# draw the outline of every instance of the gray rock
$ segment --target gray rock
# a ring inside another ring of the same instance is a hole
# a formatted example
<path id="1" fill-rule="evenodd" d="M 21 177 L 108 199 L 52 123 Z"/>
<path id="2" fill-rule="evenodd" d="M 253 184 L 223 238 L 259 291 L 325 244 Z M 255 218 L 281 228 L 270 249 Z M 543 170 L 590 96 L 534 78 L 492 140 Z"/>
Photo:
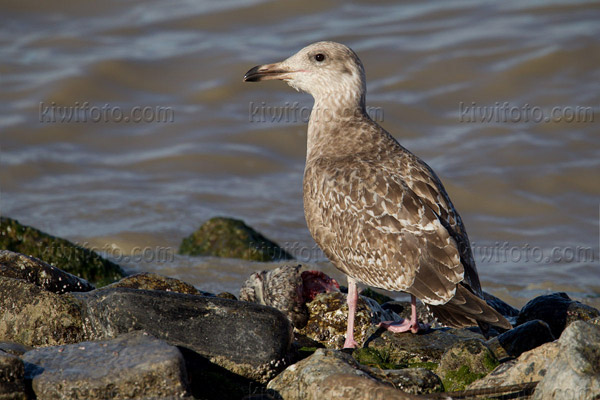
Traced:
<path id="1" fill-rule="evenodd" d="M 476 339 L 467 339 L 469 340 L 460 341 L 451 346 L 443 355 L 440 360 L 439 366 L 436 372 L 442 380 L 446 391 L 453 391 L 464 390 L 467 385 L 485 376 L 498 366 L 499 362 L 491 351 L 482 340 Z"/>
<path id="2" fill-rule="evenodd" d="M 251 303 L 235 301 L 221 298 L 190 295 L 169 292 L 140 290 L 124 288 L 112 288 L 85 293 L 72 294 L 85 303 L 85 325 L 86 337 L 93 339 L 111 338 L 133 330 L 143 330 L 174 345 L 184 346 L 208 358 L 213 362 L 235 373 L 259 381 L 264 382 L 285 367 L 286 359 L 292 341 L 291 326 L 284 315 L 273 308 Z"/>
<path id="3" fill-rule="evenodd" d="M 269 261 L 293 259 L 293 257 L 278 245 L 250 227 L 240 220 L 223 217 L 215 217 L 204 223 L 198 230 L 182 240 L 178 253 L 195 256 L 212 256 L 232 258 L 237 258 L 254 261 Z"/>
<path id="4" fill-rule="evenodd" d="M 13 355 L 20 356 L 26 352 L 31 350 L 34 348 L 33 347 L 14 342 L 0 342 L 0 350 Z"/>
<path id="5" fill-rule="evenodd" d="M 517 324 L 519 325 L 529 321 L 538 319 L 548 323 L 554 337 L 559 337 L 564 329 L 572 322 L 578 320 L 586 321 L 600 316 L 600 311 L 592 307 L 570 299 L 566 293 L 561 292 L 537 297 L 528 302 L 521 310 L 517 319 Z"/>
<path id="6" fill-rule="evenodd" d="M 17 356 L 0 351 L 0 399 L 5 400 L 11 399 L 12 400 L 24 400 L 28 398 L 25 382 L 24 365 L 23 361 Z"/>
<path id="7" fill-rule="evenodd" d="M 415 399 L 415 396 L 399 391 L 391 385 L 380 382 L 364 371 L 358 363 L 349 355 L 340 351 L 324 349 L 317 349 L 313 355 L 289 367 L 270 382 L 267 387 L 277 396 L 286 400 L 335 399 L 370 399 L 374 398 L 401 399 Z"/>
<path id="8" fill-rule="evenodd" d="M 600 327 L 580 321 L 575 321 L 566 328 L 558 341 L 559 347 L 558 355 L 548 368 L 547 372 L 536 388 L 533 396 L 533 400 L 568 399 L 577 399 L 582 400 L 597 399 L 600 394 Z"/>
<path id="9" fill-rule="evenodd" d="M 489 340 L 487 344 L 492 350 L 498 359 L 502 360 L 506 358 L 512 357 L 516 358 L 526 351 L 531 350 L 545 343 L 555 340 L 549 326 L 544 321 L 538 320 L 533 320 L 520 325 Z"/>
<path id="10" fill-rule="evenodd" d="M 107 341 L 85 342 L 76 344 L 35 349 L 24 354 L 23 359 L 25 363 L 25 377 L 31 380 L 36 397 L 43 399 L 74 399 L 78 398 L 93 399 L 122 398 L 181 398 L 187 394 L 187 378 L 183 357 L 177 348 L 141 332 L 136 332 Z"/>
<path id="11" fill-rule="evenodd" d="M 49 292 L 34 284 L 21 280 L 0 276 L 0 341 L 10 341 L 30 346 L 47 346 L 77 342 L 84 340 L 83 323 L 81 315 L 81 303 L 76 300 L 69 294 L 61 295 Z"/>
<path id="12" fill-rule="evenodd" d="M 50 265 L 36 258 L 6 250 L 0 250 L 0 275 L 10 278 L 21 279 L 34 284 L 48 291 L 61 294 L 68 292 L 72 292 L 89 291 L 95 289 L 92 285 L 83 279 L 68 273 L 56 267 Z"/>
<path id="13" fill-rule="evenodd" d="M 83 278 L 99 287 L 124 277 L 124 273 L 120 266 L 103 258 L 93 251 L 61 238 L 55 237 L 31 227 L 23 225 L 13 219 L 5 217 L 0 217 L 0 248 L 35 257 L 74 275 Z"/>
<path id="14" fill-rule="evenodd" d="M 496 388 L 502 386 L 507 386 L 530 382 L 535 382 L 539 381 L 546 375 L 548 367 L 558 355 L 559 351 L 559 346 L 557 342 L 550 342 L 522 354 L 518 359 L 505 362 L 500 365 L 484 378 L 476 381 L 467 387 L 467 389 L 481 389 Z"/>

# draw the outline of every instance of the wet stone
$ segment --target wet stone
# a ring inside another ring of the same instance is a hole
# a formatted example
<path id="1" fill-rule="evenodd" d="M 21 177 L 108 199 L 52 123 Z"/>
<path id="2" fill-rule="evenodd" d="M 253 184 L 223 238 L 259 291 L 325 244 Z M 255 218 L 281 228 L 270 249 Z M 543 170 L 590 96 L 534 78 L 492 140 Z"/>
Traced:
<path id="1" fill-rule="evenodd" d="M 520 325 L 489 340 L 487 344 L 492 350 L 498 359 L 504 359 L 510 357 L 518 357 L 525 352 L 533 349 L 545 343 L 555 340 L 548 324 L 540 320 L 533 320 Z"/>
<path id="2" fill-rule="evenodd" d="M 96 399 L 119 398 L 181 398 L 187 394 L 187 377 L 183 357 L 177 348 L 141 332 L 135 332 L 107 341 L 85 342 L 69 345 L 40 348 L 25 353 L 23 357 L 26 378 L 31 380 L 36 397 L 43 399 L 64 399 L 75 398 Z"/>
<path id="3" fill-rule="evenodd" d="M 600 311 L 592 307 L 573 300 L 564 292 L 561 292 L 537 297 L 529 301 L 521 310 L 517 319 L 518 326 L 528 321 L 539 319 L 547 323 L 554 337 L 559 337 L 564 329 L 571 323 L 577 320 L 587 321 L 600 316 Z"/>
<path id="4" fill-rule="evenodd" d="M 272 308 L 255 304 L 213 297 L 191 295 L 169 292 L 119 288 L 112 288 L 85 293 L 80 293 L 76 295 L 85 305 L 85 329 L 88 339 L 103 339 L 134 330 L 143 330 L 173 345 L 184 346 L 206 357 L 212 362 L 240 375 L 262 382 L 268 380 L 285 367 L 292 340 L 291 327 L 286 317 L 280 312 Z"/>
<path id="5" fill-rule="evenodd" d="M 10 278 L 19 279 L 32 283 L 48 291 L 55 293 L 59 293 L 89 291 L 95 289 L 92 285 L 83 279 L 68 273 L 56 267 L 50 265 L 36 258 L 6 250 L 0 250 L 0 275 Z"/>

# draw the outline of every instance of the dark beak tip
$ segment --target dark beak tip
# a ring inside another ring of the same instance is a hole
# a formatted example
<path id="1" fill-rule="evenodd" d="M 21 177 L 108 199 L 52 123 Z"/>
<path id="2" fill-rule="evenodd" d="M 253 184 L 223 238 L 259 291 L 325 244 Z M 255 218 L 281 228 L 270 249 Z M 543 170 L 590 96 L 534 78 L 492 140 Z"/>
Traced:
<path id="1" fill-rule="evenodd" d="M 249 70 L 244 76 L 243 78 L 243 82 L 256 82 L 260 80 L 261 76 L 261 75 L 258 71 L 261 66 L 262 65 L 257 65 Z"/>

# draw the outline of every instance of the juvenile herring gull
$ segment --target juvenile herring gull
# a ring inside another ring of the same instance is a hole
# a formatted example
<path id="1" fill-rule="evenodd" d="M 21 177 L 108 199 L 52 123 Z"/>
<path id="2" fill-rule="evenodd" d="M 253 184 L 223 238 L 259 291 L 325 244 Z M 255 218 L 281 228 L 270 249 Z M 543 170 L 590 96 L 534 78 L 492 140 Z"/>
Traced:
<path id="1" fill-rule="evenodd" d="M 303 185 L 304 208 L 307 224 L 313 238 L 333 264 L 348 276 L 348 324 L 344 348 L 357 347 L 353 334 L 357 295 L 356 280 L 374 287 L 411 294 L 412 318 L 399 323 L 385 322 L 381 325 L 393 332 L 416 332 L 429 328 L 416 320 L 416 297 L 426 304 L 437 319 L 446 326 L 461 327 L 478 324 L 485 334 L 491 325 L 511 329 L 510 323 L 484 301 L 481 287 L 468 237 L 460 217 L 435 172 L 424 162 L 399 144 L 391 135 L 368 116 L 365 106 L 366 83 L 363 65 L 355 53 L 344 45 L 333 42 L 318 42 L 308 46 L 284 61 L 254 67 L 245 74 L 244 81 L 283 80 L 297 90 L 308 92 L 315 100 L 308 126 L 307 155 Z"/>

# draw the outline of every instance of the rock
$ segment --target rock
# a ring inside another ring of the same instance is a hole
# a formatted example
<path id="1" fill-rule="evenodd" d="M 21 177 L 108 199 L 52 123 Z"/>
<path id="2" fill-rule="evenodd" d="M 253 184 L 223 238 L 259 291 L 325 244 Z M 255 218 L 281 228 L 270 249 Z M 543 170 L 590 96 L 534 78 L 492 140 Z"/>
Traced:
<path id="1" fill-rule="evenodd" d="M 369 369 L 370 375 L 383 382 L 391 383 L 397 389 L 410 394 L 428 394 L 438 392 L 442 392 L 444 388 L 442 381 L 436 374 L 429 370 L 424 368 L 385 369 L 375 368 L 373 367 Z"/>
<path id="2" fill-rule="evenodd" d="M 59 295 L 45 290 L 31 283 L 18 279 L 14 279 L 0 276 L 0 341 L 11 341 L 30 346 L 47 346 L 77 342 L 83 340 L 84 336 L 81 312 L 81 304 L 68 294 Z"/>
<path id="3" fill-rule="evenodd" d="M 580 321 L 574 321 L 566 328 L 558 341 L 559 349 L 557 356 L 548 367 L 545 375 L 537 386 L 533 395 L 533 400 L 560 399 L 572 399 L 586 400 L 597 399 L 600 394 L 600 327 Z"/>
<path id="4" fill-rule="evenodd" d="M 297 331 L 304 335 L 323 344 L 328 348 L 334 348 L 339 349 L 343 348 L 346 333 L 348 309 L 345 294 L 338 292 L 331 292 L 317 295 L 314 300 L 306 304 L 309 312 L 309 318 L 305 327 Z M 385 320 L 399 320 L 398 316 L 388 311 L 383 310 L 375 300 L 359 296 L 355 320 L 355 339 L 360 347 L 369 336 L 368 332 L 376 330 L 375 324 Z"/>
<path id="5" fill-rule="evenodd" d="M 17 356 L 0 351 L 0 399 L 25 400 L 29 398 L 25 382 L 24 365 L 23 361 Z"/>
<path id="6" fill-rule="evenodd" d="M 190 394 L 195 398 L 206 400 L 238 400 L 248 395 L 257 391 L 265 391 L 265 386 L 255 381 L 241 376 L 213 363 L 207 358 L 202 356 L 191 349 L 179 346 L 179 350 L 183 354 L 188 374 Z"/>
<path id="7" fill-rule="evenodd" d="M 238 300 L 236 296 L 234 294 L 227 292 L 221 292 L 217 294 L 214 296 L 225 299 L 233 300 L 237 301 Z M 209 295 L 208 292 L 203 292 L 203 295 Z"/>
<path id="8" fill-rule="evenodd" d="M 3 352 L 18 356 L 20 356 L 26 352 L 31 350 L 34 348 L 33 347 L 14 342 L 0 342 L 0 354 Z"/>
<path id="9" fill-rule="evenodd" d="M 421 334 L 395 334 L 385 330 L 380 336 L 373 335 L 366 344 L 369 348 L 382 352 L 387 355 L 388 362 L 400 367 L 423 367 L 432 370 L 437 368 L 442 356 L 450 347 L 466 338 L 453 334 L 451 330 L 445 328 L 441 329 L 434 329 Z"/>
<path id="10" fill-rule="evenodd" d="M 499 362 L 492 352 L 481 339 L 468 339 L 468 340 L 460 341 L 451 346 L 441 357 L 437 373 L 442 380 L 446 391 L 456 391 L 463 390 L 469 384 L 485 376 L 498 366 Z"/>
<path id="11" fill-rule="evenodd" d="M 171 292 L 209 296 L 214 296 L 213 294 L 201 291 L 189 284 L 180 280 L 153 273 L 144 272 L 128 276 L 118 281 L 104 287 L 102 289 L 119 287 L 124 288 L 128 288 L 150 290 L 157 290 Z"/>
<path id="12" fill-rule="evenodd" d="M 293 257 L 278 245 L 250 227 L 240 220 L 222 217 L 215 217 L 204 223 L 198 230 L 182 241 L 179 250 L 179 254 L 197 256 L 211 256 L 243 259 L 253 261 L 272 261 L 293 259 Z"/>
<path id="13" fill-rule="evenodd" d="M 555 340 L 549 326 L 543 321 L 537 320 L 527 322 L 499 335 L 486 342 L 488 346 L 500 360 L 511 357 L 518 357 L 525 352 L 533 349 L 545 343 Z"/>
<path id="14" fill-rule="evenodd" d="M 64 399 L 75 398 L 96 399 L 119 398 L 181 398 L 187 394 L 187 378 L 183 357 L 177 348 L 141 332 L 134 332 L 112 340 L 91 342 L 41 348 L 25 353 L 23 357 L 25 364 L 26 378 L 32 380 L 33 389 L 37 398 L 48 399 Z"/>
<path id="15" fill-rule="evenodd" d="M 84 293 L 71 294 L 85 303 L 84 311 L 86 336 L 90 339 L 105 339 L 134 330 L 143 330 L 173 345 L 184 346 L 206 357 L 211 361 L 233 372 L 263 383 L 285 367 L 286 358 L 291 346 L 291 327 L 286 317 L 280 312 L 270 307 L 220 298 L 189 295 L 170 292 L 141 290 L 124 288 L 111 288 Z"/>
<path id="16" fill-rule="evenodd" d="M 246 281 L 240 291 L 240 300 L 252 302 L 269 306 L 276 308 L 286 315 L 295 328 L 299 329 L 305 327 L 309 317 L 309 311 L 305 304 L 308 301 L 312 301 L 317 294 L 326 292 L 339 291 L 339 286 L 336 281 L 319 271 L 301 271 L 303 265 L 284 265 L 271 270 L 262 271 L 251 275 Z"/>
<path id="17" fill-rule="evenodd" d="M 123 277 L 124 273 L 120 266 L 101 257 L 93 251 L 63 239 L 52 236 L 31 227 L 22 225 L 16 220 L 5 217 L 0 217 L 0 249 L 4 249 L 34 257 L 76 276 L 81 277 L 100 287 Z"/>
<path id="18" fill-rule="evenodd" d="M 378 381 L 362 369 L 360 365 L 349 355 L 340 351 L 324 349 L 317 349 L 313 355 L 289 367 L 267 384 L 268 389 L 272 391 L 275 398 L 282 398 L 286 400 L 307 399 L 362 399 L 376 398 L 399 399 L 414 399 L 415 397 L 395 389 L 390 385 Z"/>
<path id="19" fill-rule="evenodd" d="M 544 321 L 549 325 L 554 337 L 559 337 L 564 329 L 572 322 L 578 320 L 586 321 L 600 316 L 600 311 L 592 307 L 570 299 L 566 293 L 561 292 L 537 297 L 528 302 L 521 310 L 517 319 L 518 326 L 528 321 L 539 319 Z"/>
<path id="20" fill-rule="evenodd" d="M 61 270 L 38 259 L 18 253 L 6 250 L 0 250 L 0 275 L 10 278 L 21 279 L 34 284 L 48 291 L 61 294 L 68 292 L 90 291 L 95 288 L 85 280 Z"/>
<path id="21" fill-rule="evenodd" d="M 502 386 L 507 386 L 530 382 L 536 382 L 541 380 L 546 374 L 548 367 L 558 355 L 559 350 L 559 346 L 557 342 L 551 342 L 542 345 L 534 349 L 521 354 L 518 359 L 505 362 L 500 365 L 484 378 L 476 381 L 467 387 L 467 389 L 481 389 L 496 388 Z"/>

